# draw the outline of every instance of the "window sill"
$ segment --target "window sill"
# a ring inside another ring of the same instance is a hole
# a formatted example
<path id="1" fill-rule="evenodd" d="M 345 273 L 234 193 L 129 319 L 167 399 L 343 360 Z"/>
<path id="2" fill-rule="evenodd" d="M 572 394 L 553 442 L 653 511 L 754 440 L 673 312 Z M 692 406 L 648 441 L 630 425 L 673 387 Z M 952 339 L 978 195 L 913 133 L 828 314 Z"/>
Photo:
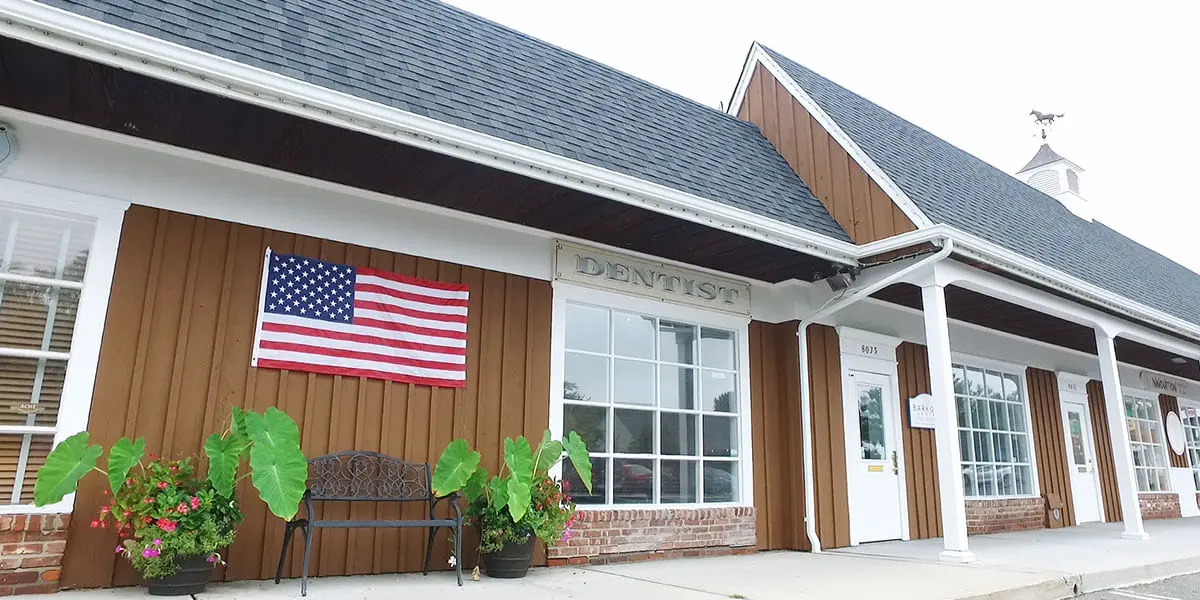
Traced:
<path id="1" fill-rule="evenodd" d="M 1004 496 L 966 496 L 964 501 L 986 501 L 1009 500 L 1023 500 L 1042 499 L 1042 495 L 1008 495 Z"/>
<path id="2" fill-rule="evenodd" d="M 598 504 L 576 505 L 577 510 L 590 512 L 595 511 L 641 510 L 658 510 L 681 509 L 689 510 L 702 509 L 753 508 L 753 504 L 738 502 L 729 503 L 682 503 L 660 504 Z"/>

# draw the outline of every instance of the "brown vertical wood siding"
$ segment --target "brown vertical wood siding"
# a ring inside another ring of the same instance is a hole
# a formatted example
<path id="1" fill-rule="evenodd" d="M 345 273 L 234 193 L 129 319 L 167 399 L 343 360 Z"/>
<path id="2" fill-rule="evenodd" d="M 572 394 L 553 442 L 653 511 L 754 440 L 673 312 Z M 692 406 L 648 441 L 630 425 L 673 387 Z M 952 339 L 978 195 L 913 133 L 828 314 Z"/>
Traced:
<path id="1" fill-rule="evenodd" d="M 808 331 L 809 368 L 811 388 L 817 530 L 823 548 L 836 548 L 849 546 L 849 511 L 843 409 L 842 376 L 839 338 L 834 328 L 814 324 Z"/>
<path id="2" fill-rule="evenodd" d="M 931 391 L 927 349 L 922 345 L 906 342 L 897 347 L 898 382 L 900 410 L 902 415 L 902 435 L 904 447 L 910 538 L 915 539 L 942 537 L 939 476 L 937 464 L 935 433 L 932 429 L 917 429 L 911 427 L 907 407 L 907 399 Z"/>
<path id="3" fill-rule="evenodd" d="M 757 547 L 761 550 L 809 550 L 809 544 L 805 530 L 804 511 L 803 449 L 801 431 L 797 321 L 774 324 L 753 321 L 750 326 L 749 336 L 754 494 L 757 523 Z"/>
<path id="4" fill-rule="evenodd" d="M 1159 395 L 1160 411 L 1160 418 L 1163 424 L 1163 433 L 1165 439 L 1166 431 L 1166 418 L 1169 413 L 1174 412 L 1179 417 L 1179 407 L 1177 398 L 1166 394 Z M 1166 448 L 1169 458 L 1171 467 L 1184 468 L 1189 468 L 1188 456 L 1185 449 L 1183 454 L 1176 454 L 1171 448 L 1170 444 L 1166 443 Z"/>
<path id="5" fill-rule="evenodd" d="M 1036 459 L 1039 482 L 1039 493 L 1044 497 L 1055 493 L 1064 503 L 1063 524 L 1070 526 L 1076 524 L 1070 474 L 1071 466 L 1068 461 L 1057 376 L 1054 372 L 1029 367 L 1026 371 L 1027 385 L 1034 453 Z"/>
<path id="6" fill-rule="evenodd" d="M 1102 382 L 1093 380 L 1087 384 L 1087 392 L 1091 417 L 1097 466 L 1100 482 L 1106 522 L 1122 521 L 1122 512 L 1116 478 L 1114 456 Z M 1126 426 L 1123 422 L 1116 426 Z"/>
<path id="7" fill-rule="evenodd" d="M 868 175 L 789 92 L 760 63 L 752 74 L 738 117 L 757 125 L 798 175 L 803 180 L 855 243 L 862 244 L 915 230 L 915 226 Z"/>
<path id="8" fill-rule="evenodd" d="M 465 437 L 483 452 L 486 467 L 496 472 L 504 436 L 540 436 L 549 419 L 551 288 L 549 282 L 259 228 L 135 206 L 126 214 L 107 319 L 89 427 L 93 441 L 107 446 L 121 436 L 145 436 L 148 450 L 170 456 L 200 454 L 205 435 L 223 427 L 233 405 L 261 411 L 275 405 L 290 413 L 300 426 L 304 453 L 311 456 L 347 449 L 375 450 L 418 462 L 432 462 L 453 437 Z M 437 388 L 364 379 L 249 368 L 264 248 L 437 280 L 470 284 L 467 379 L 464 389 Z M 315 538 L 311 573 L 322 576 L 419 570 L 426 530 L 322 530 Z M 90 476 L 80 488 L 65 560 L 63 585 L 77 587 L 128 585 L 138 581 L 126 561 L 113 556 L 114 532 L 88 528 L 89 516 L 102 504 L 103 478 Z M 250 492 L 249 480 L 239 487 L 245 518 L 220 579 L 253 579 L 273 576 L 284 528 Z M 353 507 L 331 504 L 325 514 L 332 518 L 418 517 L 422 508 L 360 504 Z M 445 537 L 441 535 L 433 564 L 444 567 L 448 554 Z M 293 552 L 287 573 L 299 574 L 300 552 Z"/>

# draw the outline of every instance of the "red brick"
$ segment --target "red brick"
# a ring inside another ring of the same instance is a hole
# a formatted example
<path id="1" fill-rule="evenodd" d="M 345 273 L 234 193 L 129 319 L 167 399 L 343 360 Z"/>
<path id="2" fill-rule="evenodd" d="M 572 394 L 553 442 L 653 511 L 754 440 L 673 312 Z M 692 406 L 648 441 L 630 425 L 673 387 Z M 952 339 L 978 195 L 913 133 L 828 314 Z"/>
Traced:
<path id="1" fill-rule="evenodd" d="M 46 541 L 67 540 L 67 531 L 54 531 L 44 532 L 33 530 L 24 533 L 25 541 L 33 542 L 34 541 Z M 1 536 L 6 534 L 0 534 Z"/>
<path id="2" fill-rule="evenodd" d="M 66 541 L 53 541 L 45 543 L 44 548 L 45 553 L 50 554 L 56 553 L 61 554 L 65 552 L 66 545 Z"/>
<path id="3" fill-rule="evenodd" d="M 41 582 L 33 585 L 14 586 L 13 593 L 17 595 L 32 594 L 41 594 L 58 592 L 59 586 L 58 582 Z"/>
<path id="4" fill-rule="evenodd" d="M 58 566 L 62 564 L 62 555 L 45 555 L 41 556 L 28 557 L 21 559 L 20 568 L 36 568 L 52 566 Z"/>
<path id="5" fill-rule="evenodd" d="M 0 544 L 0 555 L 5 555 L 38 554 L 42 554 L 44 549 L 44 545 L 40 543 L 10 543 L 8 544 Z"/>
<path id="6" fill-rule="evenodd" d="M 57 582 L 60 578 L 61 572 L 59 569 L 49 569 L 41 573 L 41 579 L 44 581 L 53 581 Z"/>
<path id="7" fill-rule="evenodd" d="M 38 580 L 39 574 L 35 571 L 14 571 L 10 572 L 0 573 L 0 585 L 10 585 L 28 583 L 32 583 Z"/>

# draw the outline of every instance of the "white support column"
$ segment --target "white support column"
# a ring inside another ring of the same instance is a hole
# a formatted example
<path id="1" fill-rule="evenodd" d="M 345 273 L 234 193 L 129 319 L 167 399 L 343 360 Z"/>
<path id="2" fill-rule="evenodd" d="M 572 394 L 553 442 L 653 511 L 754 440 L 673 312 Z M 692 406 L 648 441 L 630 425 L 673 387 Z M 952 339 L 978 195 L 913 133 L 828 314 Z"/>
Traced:
<path id="1" fill-rule="evenodd" d="M 1126 417 L 1124 409 L 1124 401 L 1115 351 L 1113 336 L 1101 327 L 1096 327 L 1095 331 L 1104 392 L 1104 406 L 1108 420 L 1124 526 L 1122 538 L 1143 540 L 1149 537 L 1144 528 L 1140 508 L 1137 485 Z"/>
<path id="2" fill-rule="evenodd" d="M 976 556 L 969 550 L 965 509 L 965 496 L 962 481 L 961 457 L 956 419 L 956 407 L 952 377 L 951 352 L 944 289 L 942 285 L 933 283 L 923 286 L 923 312 L 927 342 L 932 395 L 936 409 L 935 434 L 943 530 L 944 550 L 939 556 L 942 560 L 950 562 L 973 562 Z"/>

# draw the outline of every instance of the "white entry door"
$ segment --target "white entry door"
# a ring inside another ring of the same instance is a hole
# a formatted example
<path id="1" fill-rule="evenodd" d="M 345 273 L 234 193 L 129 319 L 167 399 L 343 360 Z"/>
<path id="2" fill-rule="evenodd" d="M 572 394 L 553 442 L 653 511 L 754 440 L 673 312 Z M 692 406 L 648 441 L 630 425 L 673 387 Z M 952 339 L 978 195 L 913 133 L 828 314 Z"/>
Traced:
<path id="1" fill-rule="evenodd" d="M 851 513 L 851 538 L 854 543 L 900 539 L 902 535 L 901 500 L 902 492 L 899 474 L 898 437 L 896 429 L 897 403 L 892 391 L 893 386 L 889 376 L 859 371 L 850 371 L 847 378 L 850 385 L 844 394 L 847 444 L 847 460 Z"/>
<path id="2" fill-rule="evenodd" d="M 1063 394 L 1061 398 L 1069 468 L 1076 519 L 1078 523 L 1101 521 L 1103 517 L 1100 497 L 1096 474 L 1096 467 L 1092 433 L 1088 413 L 1086 398 L 1077 398 L 1073 395 Z"/>

